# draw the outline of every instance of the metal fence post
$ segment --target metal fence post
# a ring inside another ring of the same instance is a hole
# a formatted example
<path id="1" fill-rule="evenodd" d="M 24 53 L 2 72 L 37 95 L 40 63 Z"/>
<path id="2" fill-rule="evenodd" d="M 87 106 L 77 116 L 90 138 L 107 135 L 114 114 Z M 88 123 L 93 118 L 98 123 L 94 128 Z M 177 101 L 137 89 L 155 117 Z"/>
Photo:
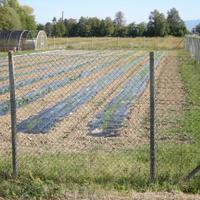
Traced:
<path id="1" fill-rule="evenodd" d="M 69 40 L 67 36 L 66 41 L 66 49 L 69 45 Z"/>
<path id="2" fill-rule="evenodd" d="M 16 151 L 16 107 L 15 90 L 15 84 L 14 71 L 14 67 L 13 52 L 11 51 L 8 52 L 9 68 L 9 74 L 10 92 L 10 98 L 11 116 L 11 130 L 12 148 L 12 159 L 13 177 L 14 179 L 17 175 L 17 170 Z"/>
<path id="3" fill-rule="evenodd" d="M 93 37 L 91 37 L 91 47 L 93 50 Z"/>
<path id="4" fill-rule="evenodd" d="M 56 47 L 55 36 L 54 38 L 53 36 L 54 46 L 54 50 Z"/>
<path id="5" fill-rule="evenodd" d="M 117 37 L 117 48 L 119 48 L 119 37 Z"/>
<path id="6" fill-rule="evenodd" d="M 153 182 L 155 179 L 155 85 L 154 68 L 154 52 L 150 52 L 150 180 Z"/>

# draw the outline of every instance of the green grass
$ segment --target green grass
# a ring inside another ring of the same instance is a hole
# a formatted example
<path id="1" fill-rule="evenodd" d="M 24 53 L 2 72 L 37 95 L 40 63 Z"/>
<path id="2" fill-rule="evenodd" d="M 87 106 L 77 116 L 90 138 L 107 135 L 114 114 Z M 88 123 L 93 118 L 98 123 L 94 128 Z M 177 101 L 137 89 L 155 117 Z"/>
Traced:
<path id="1" fill-rule="evenodd" d="M 88 153 L 66 154 L 35 156 L 26 156 L 19 159 L 19 176 L 15 181 L 11 177 L 10 165 L 3 160 L 0 161 L 0 196 L 8 198 L 20 198 L 25 199 L 38 198 L 42 198 L 46 199 L 58 196 L 68 190 L 73 191 L 94 191 L 98 189 L 107 190 L 116 190 L 120 192 L 124 191 L 128 192 L 133 190 L 141 192 L 149 191 L 180 191 L 196 193 L 199 192 L 200 184 L 199 177 L 193 179 L 191 183 L 185 185 L 181 180 L 191 166 L 195 166 L 199 158 L 197 153 L 195 156 L 189 156 L 188 152 L 198 150 L 188 146 L 189 147 L 183 149 L 169 144 L 168 148 L 162 147 L 157 150 L 161 156 L 158 156 L 159 170 L 155 184 L 151 184 L 148 178 L 149 174 L 148 165 L 149 167 L 148 147 L 135 150 L 123 150 L 109 153 L 98 150 Z M 181 157 L 179 156 L 184 154 L 187 156 Z M 184 162 L 180 161 L 184 158 Z"/>
<path id="2" fill-rule="evenodd" d="M 27 54 L 36 53 L 48 51 L 53 51 L 55 49 L 48 49 L 50 50 L 46 49 L 48 50 L 29 50 L 25 51 L 18 51 L 14 52 L 14 55 L 23 55 Z M 0 58 L 3 57 L 7 57 L 8 53 L 9 52 L 0 52 Z"/>
<path id="3" fill-rule="evenodd" d="M 6 52 L 0 52 L 0 59 L 1 57 L 5 57 L 9 54 Z"/>
<path id="4" fill-rule="evenodd" d="M 22 55 L 32 53 L 39 52 L 41 51 L 30 50 L 28 51 L 18 51 L 13 54 L 16 55 Z M 7 52 L 0 52 L 0 57 L 5 57 L 9 54 Z"/>
<path id="5" fill-rule="evenodd" d="M 92 151 L 79 153 L 57 154 L 49 154 L 30 156 L 22 156 L 18 158 L 19 175 L 17 179 L 12 179 L 11 174 L 10 158 L 0 157 L 0 197 L 14 199 L 46 199 L 55 198 L 61 195 L 66 191 L 77 191 L 80 193 L 99 190 L 124 192 L 128 193 L 134 190 L 139 192 L 152 191 L 182 191 L 188 193 L 200 193 L 200 175 L 198 174 L 188 183 L 183 182 L 183 178 L 200 163 L 200 111 L 199 107 L 200 103 L 200 65 L 190 58 L 187 53 L 180 51 L 177 56 L 181 60 L 179 68 L 183 82 L 187 92 L 188 108 L 183 116 L 179 119 L 180 129 L 172 132 L 175 134 L 185 133 L 192 137 L 192 143 L 176 143 L 173 141 L 164 142 L 158 141 L 156 165 L 156 181 L 152 184 L 149 180 L 149 146 L 145 145 L 139 148 L 131 150 L 117 150 L 110 152 L 103 151 L 100 146 Z"/>
<path id="6" fill-rule="evenodd" d="M 185 85 L 188 95 L 189 109 L 186 113 L 184 117 L 185 117 L 183 122 L 185 130 L 185 132 L 192 134 L 195 139 L 196 143 L 200 144 L 200 122 L 199 124 L 200 116 L 200 86 L 199 88 L 200 80 L 200 64 L 199 64 L 195 61 L 189 58 L 189 55 L 183 52 L 181 52 L 180 54 L 179 52 L 179 57 L 183 60 L 183 64 L 180 66 L 180 70 L 182 75 L 182 79 Z"/>

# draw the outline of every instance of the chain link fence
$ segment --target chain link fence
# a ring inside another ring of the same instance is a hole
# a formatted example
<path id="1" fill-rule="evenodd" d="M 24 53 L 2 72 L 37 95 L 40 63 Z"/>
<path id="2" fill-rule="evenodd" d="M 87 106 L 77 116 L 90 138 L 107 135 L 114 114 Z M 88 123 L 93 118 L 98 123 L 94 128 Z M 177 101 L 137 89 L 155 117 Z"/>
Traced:
<path id="1" fill-rule="evenodd" d="M 199 143 L 185 127 L 184 115 L 192 107 L 199 108 L 198 104 L 192 103 L 188 100 L 186 89 L 183 84 L 184 78 L 180 73 L 180 64 L 191 58 L 184 56 L 178 56 L 173 52 L 160 51 L 153 53 L 149 57 L 149 52 L 145 51 L 112 50 L 112 51 L 59 50 L 18 56 L 10 54 L 10 77 L 8 69 L 8 59 L 3 57 L 0 61 L 1 69 L 0 86 L 0 97 L 1 101 L 0 112 L 0 123 L 1 129 L 0 136 L 1 158 L 8 161 L 13 157 L 13 175 L 28 173 L 57 176 L 64 182 L 70 185 L 99 184 L 112 182 L 115 188 L 124 187 L 145 188 L 148 183 L 156 180 L 159 183 L 175 185 L 198 164 Z M 12 147 L 11 149 L 10 132 L 12 127 Z M 10 122 L 10 108 L 12 117 Z M 11 68 L 14 67 L 13 74 Z"/>
<path id="2" fill-rule="evenodd" d="M 192 35 L 187 35 L 185 38 L 185 49 L 195 58 L 198 63 L 200 63 L 200 36 Z"/>

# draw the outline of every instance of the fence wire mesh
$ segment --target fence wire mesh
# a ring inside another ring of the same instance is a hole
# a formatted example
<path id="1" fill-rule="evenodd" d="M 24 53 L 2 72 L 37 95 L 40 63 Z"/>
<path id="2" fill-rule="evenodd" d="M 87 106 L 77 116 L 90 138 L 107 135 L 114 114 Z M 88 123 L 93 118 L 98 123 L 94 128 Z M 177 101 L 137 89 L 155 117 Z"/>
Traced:
<path id="1" fill-rule="evenodd" d="M 187 35 L 185 38 L 185 48 L 196 60 L 196 62 L 197 60 L 199 64 L 200 62 L 200 36 L 192 35 Z"/>
<path id="2" fill-rule="evenodd" d="M 198 166 L 199 162 L 199 150 L 198 127 L 199 116 L 198 118 L 199 103 L 197 99 L 199 95 L 197 77 L 199 77 L 198 70 L 196 72 L 198 65 L 187 53 L 179 52 L 169 52 L 164 62 L 164 67 L 157 70 L 155 85 L 156 85 L 156 114 L 155 119 L 156 131 L 156 173 L 160 182 L 169 182 L 175 185 L 184 180 L 187 174 Z M 186 184 L 182 184 L 183 191 L 198 191 L 192 187 L 189 190 Z M 199 187 L 197 182 L 195 187 Z"/>
<path id="3" fill-rule="evenodd" d="M 27 173 L 31 170 L 38 174 L 59 174 L 60 179 L 67 180 L 69 184 L 98 184 L 111 181 L 117 188 L 121 183 L 125 187 L 129 187 L 148 184 L 149 180 L 149 121 L 150 109 L 149 98 L 150 94 L 149 83 L 149 51 L 127 51 L 115 50 L 111 51 L 59 50 L 18 56 L 14 56 L 15 68 L 15 77 L 17 116 L 17 162 L 19 173 Z M 156 176 L 159 182 L 168 182 L 176 184 L 191 170 L 198 164 L 199 146 L 198 140 L 189 133 L 191 126 L 186 127 L 183 117 L 188 110 L 195 107 L 199 109 L 198 104 L 192 103 L 187 94 L 187 89 L 183 83 L 186 79 L 180 72 L 180 64 L 191 59 L 187 56 L 178 57 L 175 52 L 157 51 L 155 55 L 155 91 L 156 95 L 155 102 L 156 108 L 155 112 L 156 154 Z M 0 97 L 1 101 L 0 112 L 0 121 L 1 129 L 0 136 L 1 158 L 10 160 L 11 154 L 10 129 L 10 111 L 8 71 L 8 59 L 3 57 L 0 61 L 1 68 L 0 87 Z"/>

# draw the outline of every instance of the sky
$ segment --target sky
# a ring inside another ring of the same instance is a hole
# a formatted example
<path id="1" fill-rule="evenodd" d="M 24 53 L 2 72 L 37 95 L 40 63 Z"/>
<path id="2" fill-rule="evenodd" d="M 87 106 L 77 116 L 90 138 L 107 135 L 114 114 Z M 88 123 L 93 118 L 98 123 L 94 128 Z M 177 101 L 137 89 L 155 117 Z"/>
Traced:
<path id="1" fill-rule="evenodd" d="M 64 11 L 64 18 L 71 18 L 78 19 L 82 16 L 87 17 L 93 17 L 104 18 L 108 16 L 114 19 L 115 13 L 118 11 L 122 11 L 125 15 L 127 23 L 135 22 L 138 23 L 143 21 L 147 23 L 150 12 L 156 9 L 166 14 L 169 9 L 175 7 L 179 12 L 182 19 L 185 20 L 200 19 L 200 0 L 19 0 L 20 4 L 25 5 L 29 5 L 34 9 L 34 13 L 36 17 L 36 21 L 43 24 L 49 21 L 52 21 L 53 17 L 60 18 L 62 14 L 62 11 Z"/>

